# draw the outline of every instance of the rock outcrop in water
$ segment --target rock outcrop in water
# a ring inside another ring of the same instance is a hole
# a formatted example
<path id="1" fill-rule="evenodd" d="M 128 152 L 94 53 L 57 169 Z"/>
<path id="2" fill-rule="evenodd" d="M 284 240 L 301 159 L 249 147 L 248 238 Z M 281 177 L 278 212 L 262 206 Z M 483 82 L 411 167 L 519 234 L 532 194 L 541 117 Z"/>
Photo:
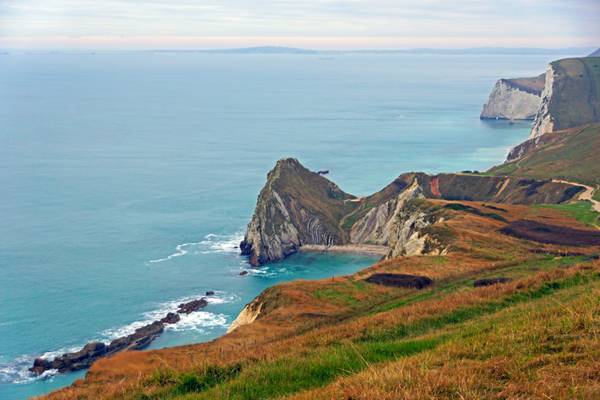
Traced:
<path id="1" fill-rule="evenodd" d="M 244 239 L 240 245 L 243 255 L 249 255 L 251 265 L 257 266 L 268 262 L 280 260 L 298 251 L 302 244 L 327 245 L 325 246 L 345 244 L 348 240 L 347 233 L 338 225 L 341 218 L 355 207 L 355 197 L 344 192 L 336 185 L 324 177 L 305 168 L 295 158 L 280 159 L 273 170 L 268 174 L 267 182 L 259 195 L 254 215 L 249 225 Z"/>
<path id="2" fill-rule="evenodd" d="M 165 324 L 174 324 L 180 321 L 180 314 L 188 314 L 199 310 L 209 304 L 205 298 L 201 298 L 187 303 L 180 304 L 176 313 L 169 313 L 162 319 L 151 323 L 135 330 L 135 332 L 129 335 L 115 339 L 108 344 L 101 342 L 91 342 L 87 344 L 79 351 L 70 353 L 66 353 L 51 360 L 40 358 L 35 359 L 34 364 L 29 370 L 35 374 L 40 375 L 46 371 L 51 370 L 56 370 L 59 372 L 70 372 L 89 368 L 97 359 L 109 356 L 125 350 L 139 350 L 145 348 L 164 331 Z"/>
<path id="3" fill-rule="evenodd" d="M 546 80 L 540 107 L 537 113 L 531 134 L 531 138 L 535 138 L 547 133 L 558 131 L 600 121 L 600 57 L 587 57 L 585 58 L 573 58 L 556 61 L 549 64 L 546 74 Z"/>
<path id="4" fill-rule="evenodd" d="M 531 78 L 501 79 L 497 81 L 489 97 L 487 102 L 483 107 L 480 117 L 482 119 L 530 120 L 534 119 L 540 105 L 541 95 L 544 88 L 545 78 L 545 74 Z"/>
<path id="5" fill-rule="evenodd" d="M 340 190 L 336 185 L 322 176 L 305 168 L 295 159 L 285 159 L 277 162 L 258 198 L 256 209 L 240 247 L 242 254 L 249 256 L 250 263 L 254 266 L 281 260 L 298 251 L 305 245 L 326 247 L 351 245 L 346 248 L 355 248 L 359 245 L 376 245 L 387 249 L 387 258 L 403 255 L 430 254 L 444 254 L 448 249 L 448 245 L 432 226 L 443 221 L 443 215 L 428 206 L 424 199 L 462 200 L 520 204 L 558 203 L 568 201 L 581 190 L 569 184 L 547 180 L 524 179 L 473 174 L 441 174 L 433 176 L 422 173 L 403 174 L 379 192 L 364 198 L 357 198 Z"/>

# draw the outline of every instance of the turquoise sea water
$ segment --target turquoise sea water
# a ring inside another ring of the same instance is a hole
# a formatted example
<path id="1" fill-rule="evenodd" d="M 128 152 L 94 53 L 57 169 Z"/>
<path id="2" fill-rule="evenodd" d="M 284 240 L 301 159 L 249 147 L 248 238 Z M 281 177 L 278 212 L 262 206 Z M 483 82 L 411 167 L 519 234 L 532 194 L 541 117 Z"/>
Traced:
<path id="1" fill-rule="evenodd" d="M 25 372 L 35 356 L 77 348 L 94 339 L 105 340 L 131 332 L 137 326 L 163 315 L 183 299 L 198 297 L 208 290 L 218 291 L 208 307 L 169 330 L 151 346 L 155 348 L 207 340 L 222 334 L 243 306 L 266 287 L 283 280 L 310 279 L 350 273 L 372 263 L 374 258 L 357 255 L 300 254 L 241 278 L 238 273 L 248 266 L 235 250 L 253 210 L 255 200 L 268 171 L 279 157 L 295 156 L 310 168 L 331 170 L 330 178 L 348 192 L 363 196 L 381 188 L 403 171 L 435 172 L 485 168 L 502 161 L 508 148 L 528 137 L 528 123 L 483 122 L 478 119 L 480 109 L 497 77 L 533 76 L 543 71 L 547 62 L 567 55 L 524 56 L 464 55 L 275 55 L 167 54 L 136 53 L 107 55 L 14 54 L 0 55 L 0 399 L 19 399 L 65 386 L 84 373 L 33 379 Z"/>

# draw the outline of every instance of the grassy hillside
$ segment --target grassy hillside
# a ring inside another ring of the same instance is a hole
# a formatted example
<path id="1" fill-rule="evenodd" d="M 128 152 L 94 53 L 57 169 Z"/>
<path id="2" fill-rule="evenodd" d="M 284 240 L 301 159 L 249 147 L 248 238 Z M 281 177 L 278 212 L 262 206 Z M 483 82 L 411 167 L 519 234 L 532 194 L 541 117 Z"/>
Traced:
<path id="1" fill-rule="evenodd" d="M 518 88 L 526 92 L 538 95 L 539 96 L 543 90 L 545 85 L 545 73 L 535 77 L 505 79 L 510 85 Z"/>
<path id="2" fill-rule="evenodd" d="M 262 399 L 287 397 L 300 399 L 445 398 L 595 398 L 599 397 L 600 334 L 600 277 L 599 242 L 595 245 L 561 244 L 562 234 L 536 241 L 522 239 L 505 229 L 523 221 L 539 222 L 551 227 L 569 227 L 578 231 L 569 240 L 600 233 L 589 226 L 583 217 L 580 222 L 562 208 L 432 200 L 428 203 L 445 215 L 439 226 L 453 240 L 450 252 L 443 256 L 402 257 L 381 262 L 354 275 L 315 281 L 290 282 L 276 286 L 261 294 L 262 310 L 256 321 L 210 343 L 144 352 L 126 352 L 96 363 L 83 381 L 48 397 L 54 399 Z M 384 273 L 422 276 L 431 279 L 434 284 L 421 288 L 370 283 L 365 279 Z M 477 279 L 505 278 L 506 283 L 477 287 Z"/>
<path id="3" fill-rule="evenodd" d="M 538 138 L 529 140 L 520 146 L 525 152 L 525 156 L 521 158 L 493 168 L 488 172 L 495 175 L 508 175 L 541 179 L 552 178 L 569 180 L 584 183 L 590 185 L 600 185 L 600 124 L 593 124 L 584 127 L 549 133 Z"/>

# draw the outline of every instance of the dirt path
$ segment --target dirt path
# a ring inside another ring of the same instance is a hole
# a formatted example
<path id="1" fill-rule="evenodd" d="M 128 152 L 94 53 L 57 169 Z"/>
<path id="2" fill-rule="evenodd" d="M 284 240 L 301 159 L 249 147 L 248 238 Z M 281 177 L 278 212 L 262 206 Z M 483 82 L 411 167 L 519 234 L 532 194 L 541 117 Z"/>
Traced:
<path id="1" fill-rule="evenodd" d="M 578 195 L 578 200 L 590 201 L 595 212 L 600 212 L 600 201 L 593 199 L 594 193 L 597 189 L 591 186 L 586 185 L 579 183 L 562 180 L 556 180 L 556 179 L 552 182 L 574 185 L 584 187 L 586 190 Z"/>

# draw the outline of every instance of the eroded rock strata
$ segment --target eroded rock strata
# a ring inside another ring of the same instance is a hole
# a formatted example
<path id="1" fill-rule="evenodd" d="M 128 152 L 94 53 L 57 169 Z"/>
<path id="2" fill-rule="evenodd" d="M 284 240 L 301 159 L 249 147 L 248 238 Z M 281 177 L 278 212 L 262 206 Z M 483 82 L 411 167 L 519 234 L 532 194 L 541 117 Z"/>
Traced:
<path id="1" fill-rule="evenodd" d="M 441 239 L 444 235 L 433 226 L 444 220 L 443 213 L 429 205 L 424 199 L 483 201 L 497 203 L 526 204 L 559 203 L 570 200 L 584 188 L 550 180 L 521 179 L 514 177 L 490 176 L 475 174 L 441 174 L 433 176 L 422 173 L 408 173 L 402 175 L 380 191 L 368 197 L 358 198 L 342 191 L 338 186 L 324 177 L 305 168 L 295 159 L 279 160 L 274 169 L 268 174 L 267 181 L 258 198 L 256 209 L 240 247 L 243 254 L 248 256 L 253 266 L 281 260 L 307 246 L 334 247 L 364 245 L 386 246 L 388 258 L 421 254 L 446 254 L 449 244 Z"/>

